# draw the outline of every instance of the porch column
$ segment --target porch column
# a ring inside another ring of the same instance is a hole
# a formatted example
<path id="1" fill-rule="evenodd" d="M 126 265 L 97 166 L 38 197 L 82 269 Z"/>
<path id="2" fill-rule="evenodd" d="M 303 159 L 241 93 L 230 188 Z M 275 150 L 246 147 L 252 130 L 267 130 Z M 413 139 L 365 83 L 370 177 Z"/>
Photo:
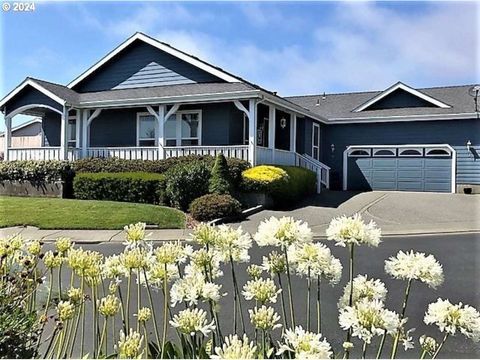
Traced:
<path id="1" fill-rule="evenodd" d="M 8 150 L 11 146 L 11 127 L 12 121 L 11 117 L 7 116 L 5 116 L 5 126 L 4 145 L 4 161 L 8 161 L 9 159 L 9 152 Z"/>
<path id="2" fill-rule="evenodd" d="M 294 113 L 291 114 L 290 131 L 290 151 L 292 152 L 296 152 L 296 129 L 297 115 Z"/>
<path id="3" fill-rule="evenodd" d="M 67 160 L 67 135 L 68 113 L 68 108 L 64 105 L 63 112 L 61 119 L 60 148 L 59 160 Z"/>
<path id="4" fill-rule="evenodd" d="M 82 122 L 81 123 L 81 133 L 82 131 L 81 140 L 81 148 L 82 158 L 86 158 L 88 154 L 87 155 L 88 141 L 88 124 L 89 110 L 85 109 L 81 111 Z"/>
<path id="5" fill-rule="evenodd" d="M 248 160 L 254 167 L 256 164 L 256 156 L 255 152 L 256 148 L 256 130 L 257 126 L 256 115 L 256 101 L 252 98 L 249 102 L 248 116 L 249 124 L 249 143 Z"/>
<path id="6" fill-rule="evenodd" d="M 269 107 L 269 130 L 268 132 L 269 136 L 268 143 L 268 147 L 271 151 L 271 160 L 274 165 L 275 161 L 275 142 L 276 120 L 276 110 L 275 106 L 271 105 Z"/>
<path id="7" fill-rule="evenodd" d="M 165 115 L 165 105 L 160 105 L 159 107 L 157 120 L 158 134 L 158 138 L 157 142 L 158 146 L 158 157 L 160 160 L 164 159 L 165 155 L 164 147 L 165 145 L 164 137 Z"/>

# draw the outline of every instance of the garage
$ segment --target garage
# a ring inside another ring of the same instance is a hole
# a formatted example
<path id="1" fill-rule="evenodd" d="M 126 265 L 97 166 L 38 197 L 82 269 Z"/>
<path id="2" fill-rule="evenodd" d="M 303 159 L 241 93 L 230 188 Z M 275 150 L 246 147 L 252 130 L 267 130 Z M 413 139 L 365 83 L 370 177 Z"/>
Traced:
<path id="1" fill-rule="evenodd" d="M 371 190 L 394 191 L 441 192 L 454 192 L 455 176 L 455 151 L 451 146 L 443 144 L 441 145 L 373 145 L 349 146 L 344 152 L 344 189 L 366 191 Z"/>

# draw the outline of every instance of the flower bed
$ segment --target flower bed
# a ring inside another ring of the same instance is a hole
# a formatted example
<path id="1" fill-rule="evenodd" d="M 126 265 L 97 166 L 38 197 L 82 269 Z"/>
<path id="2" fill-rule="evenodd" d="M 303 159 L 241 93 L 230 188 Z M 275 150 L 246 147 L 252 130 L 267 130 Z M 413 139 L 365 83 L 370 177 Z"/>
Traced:
<path id="1" fill-rule="evenodd" d="M 18 305 L 27 314 L 34 314 L 38 320 L 31 332 L 36 333 L 37 328 L 45 333 L 36 341 L 16 337 L 17 345 L 24 353 L 47 358 L 82 357 L 159 358 L 332 358 L 365 357 L 368 351 L 378 358 L 384 356 L 397 357 L 401 345 L 412 358 L 411 347 L 420 346 L 420 357 L 436 358 L 449 338 L 457 335 L 480 341 L 480 313 L 471 306 L 439 299 L 427 307 L 424 322 L 440 331 L 443 337 L 436 339 L 428 334 L 422 335 L 417 345 L 409 329 L 412 285 L 436 288 L 444 284 L 443 268 L 432 255 L 410 251 L 397 253 L 385 261 L 385 272 L 406 289 L 399 309 L 387 309 L 387 288 L 381 280 L 355 273 L 355 248 L 381 246 L 381 232 L 373 222 L 365 223 L 360 216 L 334 218 L 327 230 L 327 242 L 344 247 L 350 259 L 345 269 L 326 244 L 315 242 L 308 224 L 288 217 L 267 219 L 261 222 L 256 233 L 252 236 L 238 228 L 200 224 L 192 231 L 190 243 L 166 242 L 156 247 L 148 241 L 144 223 L 127 226 L 125 247 L 120 253 L 108 256 L 76 246 L 67 238 L 56 239 L 55 250 L 44 251 L 39 241 L 26 241 L 19 235 L 0 241 L 1 263 L 1 290 L 8 283 L 20 288 Z M 345 343 L 335 348 L 322 334 L 322 293 L 318 291 L 323 281 L 338 287 L 344 271 L 348 273 L 348 281 L 338 302 L 339 325 L 345 333 Z M 254 242 L 271 250 L 260 264 L 250 264 L 250 252 Z M 48 290 L 45 308 L 38 301 L 43 283 L 42 274 L 46 272 Z M 300 321 L 293 303 L 306 302 L 306 321 Z M 226 272 L 231 273 L 231 290 L 227 294 L 219 283 Z M 306 293 L 292 293 L 292 281 L 307 283 Z M 238 275 L 248 263 L 247 271 L 250 278 L 244 285 L 238 282 Z M 219 308 L 219 302 L 227 296 L 232 308 Z M 84 322 L 86 317 L 94 320 L 86 333 Z M 228 329 L 220 325 L 222 316 L 230 320 Z M 70 279 L 68 287 L 58 282 L 59 278 Z M 47 342 L 42 353 L 35 352 L 43 341 Z M 118 333 L 113 325 L 114 321 L 123 325 Z M 157 304 L 161 304 L 162 318 L 158 312 Z M 7 297 L 0 291 L 0 301 Z M 137 305 L 132 305 L 132 298 L 137 298 Z M 139 296 L 144 290 L 148 296 Z"/>

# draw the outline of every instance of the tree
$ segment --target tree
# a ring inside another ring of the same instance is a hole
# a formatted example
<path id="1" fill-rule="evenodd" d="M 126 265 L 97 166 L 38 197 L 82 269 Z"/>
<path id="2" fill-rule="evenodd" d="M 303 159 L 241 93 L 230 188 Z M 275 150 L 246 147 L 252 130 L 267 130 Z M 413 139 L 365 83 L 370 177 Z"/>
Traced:
<path id="1" fill-rule="evenodd" d="M 211 177 L 209 183 L 209 192 L 215 194 L 230 194 L 231 186 L 226 158 L 222 154 L 218 154 L 215 160 L 215 163 L 212 169 L 211 173 Z"/>

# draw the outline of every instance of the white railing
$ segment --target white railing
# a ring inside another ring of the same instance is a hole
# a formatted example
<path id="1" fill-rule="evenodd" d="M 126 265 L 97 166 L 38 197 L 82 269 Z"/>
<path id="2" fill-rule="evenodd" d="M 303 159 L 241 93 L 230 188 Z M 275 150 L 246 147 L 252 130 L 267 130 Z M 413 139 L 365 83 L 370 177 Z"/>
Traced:
<path id="1" fill-rule="evenodd" d="M 122 159 L 133 160 L 156 160 L 159 158 L 158 153 L 158 147 L 91 147 L 87 148 L 86 157 L 103 158 L 107 158 L 114 157 Z"/>
<path id="2" fill-rule="evenodd" d="M 289 165 L 291 166 L 295 165 L 295 153 L 291 151 L 277 149 L 273 149 L 264 147 L 256 147 L 256 162 L 258 165 L 265 164 Z"/>
<path id="3" fill-rule="evenodd" d="M 317 193 L 321 193 L 321 186 L 324 185 L 328 190 L 330 187 L 330 167 L 317 160 L 306 154 L 301 155 L 297 153 L 295 155 L 295 165 L 301 167 L 306 168 L 316 173 L 317 177 Z"/>
<path id="4" fill-rule="evenodd" d="M 274 162 L 273 157 L 273 153 L 272 149 L 264 147 L 257 146 L 256 151 L 256 163 L 257 165 L 266 164 L 273 164 Z"/>
<path id="5" fill-rule="evenodd" d="M 174 157 L 186 156 L 191 155 L 208 155 L 215 156 L 221 153 L 226 157 L 236 158 L 248 161 L 248 145 L 234 145 L 232 146 L 190 146 L 168 147 L 164 147 L 165 158 Z"/>
<path id="6" fill-rule="evenodd" d="M 60 153 L 61 152 L 60 147 L 37 147 L 35 148 L 10 148 L 8 151 L 8 157 L 10 161 L 23 160 L 57 160 L 61 158 Z M 76 148 L 74 149 L 67 149 L 67 156 L 68 160 L 72 161 L 80 158 L 80 150 Z"/>

